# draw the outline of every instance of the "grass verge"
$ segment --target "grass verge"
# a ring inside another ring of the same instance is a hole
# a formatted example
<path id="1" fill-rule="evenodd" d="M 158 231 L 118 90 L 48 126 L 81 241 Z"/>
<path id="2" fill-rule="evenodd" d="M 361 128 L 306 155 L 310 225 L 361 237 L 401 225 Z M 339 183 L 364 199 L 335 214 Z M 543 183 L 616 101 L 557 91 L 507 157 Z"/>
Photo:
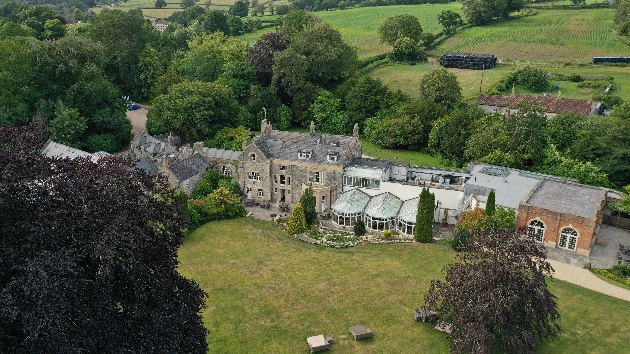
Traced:
<path id="1" fill-rule="evenodd" d="M 421 244 L 369 245 L 343 249 L 316 247 L 297 240 L 274 227 L 270 222 L 243 218 L 209 223 L 192 233 L 181 248 L 179 254 L 181 274 L 195 280 L 208 294 L 207 307 L 203 312 L 204 322 L 208 330 L 209 353 L 247 353 L 251 352 L 310 353 L 305 338 L 317 334 L 333 335 L 335 342 L 331 350 L 341 353 L 448 353 L 449 344 L 440 333 L 432 329 L 430 325 L 413 322 L 412 311 L 421 304 L 431 279 L 441 277 L 440 269 L 446 264 L 454 261 L 454 251 L 437 244 Z M 627 353 L 627 345 L 630 341 L 630 307 L 627 302 L 596 293 L 555 279 L 549 285 L 558 298 L 564 331 L 560 337 L 539 347 L 537 353 Z M 354 324 L 364 324 L 373 330 L 375 338 L 355 343 L 347 329 Z"/>

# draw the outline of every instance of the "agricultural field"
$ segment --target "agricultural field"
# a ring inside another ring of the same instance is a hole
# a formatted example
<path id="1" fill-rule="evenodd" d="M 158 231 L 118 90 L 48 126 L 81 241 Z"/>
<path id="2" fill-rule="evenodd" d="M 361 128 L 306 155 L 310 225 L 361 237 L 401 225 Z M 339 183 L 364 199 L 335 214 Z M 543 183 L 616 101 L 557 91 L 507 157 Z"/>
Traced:
<path id="1" fill-rule="evenodd" d="M 179 251 L 180 273 L 194 280 L 208 293 L 207 308 L 202 311 L 208 332 L 209 353 L 310 353 L 305 338 L 315 334 L 333 335 L 332 351 L 342 353 L 448 353 L 449 345 L 444 336 L 427 324 L 413 322 L 412 311 L 422 303 L 431 279 L 442 277 L 440 270 L 445 264 L 455 261 L 455 252 L 440 244 L 423 244 L 367 245 L 344 249 L 333 249 L 309 245 L 292 237 L 265 221 L 243 218 L 209 223 L 190 234 Z M 602 353 L 615 354 L 627 353 L 627 345 L 630 341 L 630 308 L 626 302 L 557 280 L 550 281 L 551 290 L 558 298 L 564 332 L 558 338 L 539 346 L 537 353 Z M 363 323 L 374 331 L 374 339 L 354 342 L 347 327 Z"/>
<path id="2" fill-rule="evenodd" d="M 521 17 L 505 21 L 501 21 L 491 25 L 465 29 L 455 35 L 433 50 L 431 54 L 436 57 L 445 52 L 457 51 L 494 54 L 500 59 L 542 61 L 570 61 L 575 60 L 590 62 L 593 56 L 628 56 L 628 47 L 618 40 L 612 28 L 612 22 L 614 15 L 614 9 L 586 9 L 584 10 L 540 10 L 535 15 Z"/>
<path id="3" fill-rule="evenodd" d="M 418 97 L 418 86 L 422 77 L 435 68 L 440 67 L 436 60 L 430 60 L 429 62 L 412 66 L 405 64 L 391 64 L 379 68 L 371 72 L 371 76 L 381 79 L 392 90 L 399 90 L 413 97 Z M 501 65 L 486 71 L 458 69 L 447 69 L 457 75 L 465 99 L 475 99 L 479 96 L 480 85 L 483 93 L 487 92 L 491 87 L 507 73 L 525 66 L 529 63 L 525 61 L 516 63 L 516 67 L 509 64 Z M 551 66 L 546 68 L 542 63 L 537 66 L 551 73 L 568 75 L 574 73 L 584 76 L 599 77 L 605 78 L 610 76 L 614 77 L 615 89 L 610 93 L 624 98 L 630 97 L 630 70 L 626 67 L 601 66 L 557 67 Z M 565 81 L 553 81 L 548 92 L 555 94 L 561 90 L 561 97 L 567 98 L 588 99 L 591 94 L 597 95 L 603 92 L 577 88 L 577 83 Z M 517 93 L 531 93 L 526 91 L 517 91 Z M 559 90 L 554 88 L 556 84 L 560 86 Z"/>

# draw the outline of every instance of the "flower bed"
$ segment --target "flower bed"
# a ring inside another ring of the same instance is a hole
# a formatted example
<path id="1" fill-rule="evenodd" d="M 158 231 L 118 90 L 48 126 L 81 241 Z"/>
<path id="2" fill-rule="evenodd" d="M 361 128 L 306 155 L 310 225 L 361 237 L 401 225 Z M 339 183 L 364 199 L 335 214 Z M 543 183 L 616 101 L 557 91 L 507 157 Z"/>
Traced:
<path id="1" fill-rule="evenodd" d="M 342 248 L 353 247 L 359 244 L 369 243 L 378 244 L 387 243 L 385 244 L 396 243 L 408 243 L 413 242 L 413 240 L 396 236 L 392 236 L 391 238 L 385 239 L 382 234 L 376 233 L 370 233 L 363 236 L 356 236 L 351 232 L 333 229 L 329 228 L 319 227 L 316 232 L 309 232 L 302 234 L 294 235 L 295 238 L 302 239 L 310 239 L 315 241 L 314 244 L 320 245 L 325 247 L 338 248 Z"/>
<path id="2" fill-rule="evenodd" d="M 630 265 L 616 265 L 609 269 L 591 269 L 591 273 L 592 272 L 596 274 L 601 275 L 609 279 L 620 283 L 626 285 L 630 286 Z"/>

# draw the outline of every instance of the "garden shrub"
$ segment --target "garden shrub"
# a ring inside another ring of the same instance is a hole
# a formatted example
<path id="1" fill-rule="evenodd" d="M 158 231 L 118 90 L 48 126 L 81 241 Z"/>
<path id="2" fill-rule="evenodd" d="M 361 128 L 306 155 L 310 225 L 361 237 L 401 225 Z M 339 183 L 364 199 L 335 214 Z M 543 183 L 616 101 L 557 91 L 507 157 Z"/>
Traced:
<path id="1" fill-rule="evenodd" d="M 575 73 L 569 74 L 568 81 L 575 82 L 580 82 L 584 81 L 580 75 Z"/>
<path id="2" fill-rule="evenodd" d="M 387 240 L 389 240 L 393 238 L 393 235 L 391 230 L 385 230 L 383 234 L 383 238 Z"/>
<path id="3" fill-rule="evenodd" d="M 366 231 L 365 223 L 361 220 L 357 220 L 354 225 L 354 232 L 355 236 L 361 236 L 365 235 Z"/>
<path id="4" fill-rule="evenodd" d="M 291 235 L 299 234 L 303 233 L 307 230 L 307 226 L 303 208 L 299 201 L 295 206 L 287 223 L 287 232 Z"/>
<path id="5" fill-rule="evenodd" d="M 471 236 L 471 234 L 468 229 L 462 228 L 460 228 L 455 230 L 452 242 L 451 243 L 451 248 L 454 250 L 459 251 L 463 251 L 467 250 L 467 244 L 468 240 Z"/>

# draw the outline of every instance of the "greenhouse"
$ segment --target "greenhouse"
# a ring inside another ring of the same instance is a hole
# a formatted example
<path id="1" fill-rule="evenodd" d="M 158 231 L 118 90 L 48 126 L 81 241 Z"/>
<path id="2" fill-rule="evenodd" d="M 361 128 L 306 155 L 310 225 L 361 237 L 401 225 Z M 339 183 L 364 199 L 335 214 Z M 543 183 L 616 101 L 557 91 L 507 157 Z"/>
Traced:
<path id="1" fill-rule="evenodd" d="M 401 207 L 402 203 L 401 199 L 388 192 L 386 193 L 380 194 L 373 197 L 366 206 L 364 211 L 366 227 L 372 230 L 381 231 L 395 229 L 395 222 L 397 214 Z"/>
<path id="2" fill-rule="evenodd" d="M 359 189 L 354 189 L 343 193 L 342 193 L 332 206 L 333 216 L 333 220 L 336 224 L 344 226 L 353 226 L 357 220 L 363 220 L 363 210 L 370 200 L 370 196 L 366 193 Z"/>
<path id="3" fill-rule="evenodd" d="M 398 215 L 398 221 L 397 230 L 407 236 L 413 236 L 416 222 L 417 211 L 418 209 L 419 198 L 418 197 L 404 201 Z"/>

